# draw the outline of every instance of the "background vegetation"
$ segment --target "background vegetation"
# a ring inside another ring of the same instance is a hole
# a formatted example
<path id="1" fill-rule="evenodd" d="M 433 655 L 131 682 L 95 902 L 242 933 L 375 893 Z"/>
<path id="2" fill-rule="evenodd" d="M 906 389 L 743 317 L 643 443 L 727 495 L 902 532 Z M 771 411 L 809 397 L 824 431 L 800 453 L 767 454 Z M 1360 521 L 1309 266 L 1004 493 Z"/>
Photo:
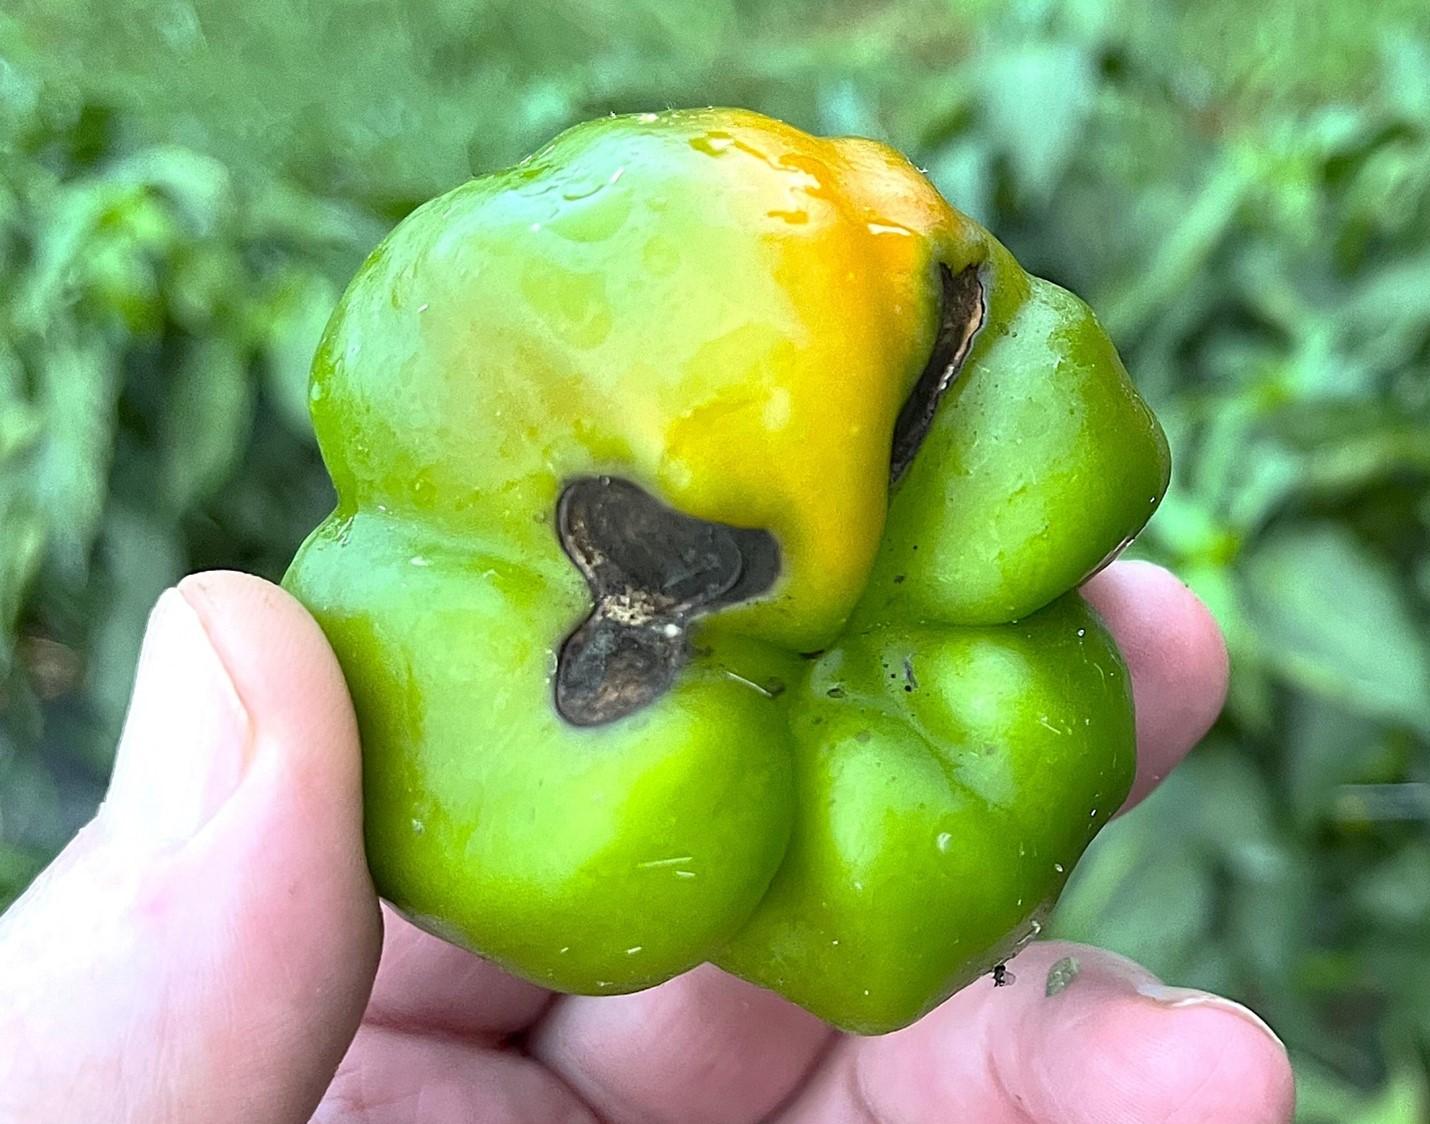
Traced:
<path id="1" fill-rule="evenodd" d="M 1417 0 L 1142 3 L 1131 0 L 822 0 L 572 0 L 549 7 L 533 0 L 11 0 L 0 15 L 0 905 L 9 900 L 91 812 L 104 783 L 146 612 L 163 586 L 195 567 L 238 567 L 275 577 L 332 498 L 305 420 L 305 370 L 324 319 L 361 256 L 410 207 L 467 176 L 515 160 L 567 123 L 602 113 L 715 102 L 756 106 L 813 130 L 882 136 L 913 155 L 958 205 L 990 225 L 1028 265 L 1089 297 L 1169 427 L 1178 461 L 1173 490 L 1137 549 L 1177 567 L 1218 613 L 1233 646 L 1235 692 L 1220 727 L 1152 801 L 1108 830 L 1080 869 L 1056 928 L 1133 955 L 1172 981 L 1218 989 L 1255 1005 L 1289 1043 L 1298 1069 L 1303 1120 L 1331 1124 L 1408 1124 L 1430 1120 L 1430 189 L 1430 9 Z"/>

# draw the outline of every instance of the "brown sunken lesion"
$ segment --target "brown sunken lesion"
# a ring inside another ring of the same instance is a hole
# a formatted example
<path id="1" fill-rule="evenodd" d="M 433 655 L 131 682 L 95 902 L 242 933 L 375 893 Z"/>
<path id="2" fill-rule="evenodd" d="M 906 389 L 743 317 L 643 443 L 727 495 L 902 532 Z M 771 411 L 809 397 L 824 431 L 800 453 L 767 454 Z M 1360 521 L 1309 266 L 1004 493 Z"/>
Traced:
<path id="1" fill-rule="evenodd" d="M 555 705 L 564 719 L 576 726 L 597 726 L 631 715 L 666 693 L 690 656 L 689 627 L 700 616 L 758 597 L 770 589 L 779 576 L 782 558 L 771 532 L 703 520 L 676 511 L 628 480 L 605 475 L 575 479 L 564 489 L 557 506 L 557 529 L 563 548 L 585 578 L 594 602 L 590 614 L 562 643 L 556 668 Z M 932 352 L 894 426 L 890 467 L 891 484 L 902 478 L 928 433 L 942 397 L 957 378 L 986 315 L 985 288 L 977 265 L 956 272 L 941 263 L 939 325 Z"/>
<path id="2" fill-rule="evenodd" d="M 562 645 L 558 659 L 554 702 L 563 718 L 577 726 L 597 726 L 626 716 L 653 702 L 668 690 L 689 656 L 688 626 L 699 616 L 754 598 L 769 590 L 780 573 L 780 552 L 771 533 L 703 520 L 675 511 L 633 483 L 614 476 L 578 478 L 566 487 L 557 506 L 557 525 L 563 548 L 584 576 L 593 597 L 593 610 Z"/>
<path id="3" fill-rule="evenodd" d="M 979 267 L 971 264 L 955 274 L 945 263 L 938 266 L 940 282 L 939 324 L 933 348 L 925 367 L 900 412 L 894 428 L 890 467 L 890 484 L 897 483 L 909 467 L 931 426 L 942 397 L 957 378 L 986 316 L 985 290 Z"/>

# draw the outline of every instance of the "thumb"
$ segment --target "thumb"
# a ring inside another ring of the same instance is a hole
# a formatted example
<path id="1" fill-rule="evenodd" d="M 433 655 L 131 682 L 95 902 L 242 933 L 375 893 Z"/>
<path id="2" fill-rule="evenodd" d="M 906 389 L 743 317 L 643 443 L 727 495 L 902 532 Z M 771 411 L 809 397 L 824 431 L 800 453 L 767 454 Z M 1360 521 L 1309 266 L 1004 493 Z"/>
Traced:
<path id="1" fill-rule="evenodd" d="M 338 667 L 317 625 L 290 596 L 271 584 L 236 573 L 193 576 L 162 596 L 151 615 L 109 794 L 95 817 L 0 922 L 0 1121 L 307 1121 L 358 1025 L 375 970 L 380 934 L 379 907 L 362 857 L 359 748 L 350 702 Z"/>

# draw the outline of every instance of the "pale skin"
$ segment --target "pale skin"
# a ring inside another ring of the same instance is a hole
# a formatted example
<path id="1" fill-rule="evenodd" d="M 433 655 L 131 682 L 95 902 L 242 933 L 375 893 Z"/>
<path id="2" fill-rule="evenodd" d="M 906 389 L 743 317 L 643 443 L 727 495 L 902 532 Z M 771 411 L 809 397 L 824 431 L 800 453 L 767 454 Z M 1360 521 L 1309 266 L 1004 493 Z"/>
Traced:
<path id="1" fill-rule="evenodd" d="M 824 1124 L 1275 1124 L 1292 1118 L 1292 1078 L 1283 1045 L 1251 1011 L 1212 995 L 1167 986 L 1113 953 L 1053 942 L 1035 943 L 1010 964 L 1012 987 L 977 981 L 913 1027 L 878 1039 L 842 1037 L 782 999 L 707 967 L 641 994 L 615 998 L 557 997 L 416 930 L 379 905 L 362 858 L 358 739 L 350 703 L 335 661 L 314 621 L 279 588 L 240 574 L 192 576 L 161 598 L 151 621 L 109 795 L 96 816 L 0 922 L 0 1122 L 303 1122 L 382 1124 L 629 1122 Z M 1116 563 L 1085 588 L 1117 639 L 1131 670 L 1138 713 L 1139 771 L 1129 806 L 1145 795 L 1203 735 L 1223 703 L 1227 671 L 1224 644 L 1206 611 L 1170 573 L 1145 563 Z M 1074 982 L 1049 998 L 1048 969 L 1069 956 L 1079 965 Z"/>

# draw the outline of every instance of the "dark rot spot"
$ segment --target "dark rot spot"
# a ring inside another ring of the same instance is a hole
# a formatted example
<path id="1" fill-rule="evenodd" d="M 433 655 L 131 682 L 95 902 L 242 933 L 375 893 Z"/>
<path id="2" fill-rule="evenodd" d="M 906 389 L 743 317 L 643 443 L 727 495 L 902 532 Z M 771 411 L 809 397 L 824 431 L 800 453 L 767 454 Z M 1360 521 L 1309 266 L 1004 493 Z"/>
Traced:
<path id="1" fill-rule="evenodd" d="M 946 265 L 939 263 L 940 301 L 939 325 L 933 349 L 924 369 L 899 414 L 894 429 L 891 458 L 891 483 L 896 483 L 908 468 L 929 430 L 941 399 L 959 373 L 985 317 L 984 288 L 976 266 L 968 266 L 956 274 Z"/>
<path id="2" fill-rule="evenodd" d="M 759 596 L 771 588 L 781 569 L 778 545 L 770 533 L 701 520 L 675 511 L 628 481 L 608 476 L 574 480 L 563 492 L 557 510 L 558 533 L 567 554 L 585 577 L 594 601 L 592 612 L 564 642 L 557 662 L 556 703 L 559 713 L 573 725 L 588 726 L 614 721 L 645 706 L 668 690 L 690 653 L 687 638 L 689 624 L 697 617 Z"/>

